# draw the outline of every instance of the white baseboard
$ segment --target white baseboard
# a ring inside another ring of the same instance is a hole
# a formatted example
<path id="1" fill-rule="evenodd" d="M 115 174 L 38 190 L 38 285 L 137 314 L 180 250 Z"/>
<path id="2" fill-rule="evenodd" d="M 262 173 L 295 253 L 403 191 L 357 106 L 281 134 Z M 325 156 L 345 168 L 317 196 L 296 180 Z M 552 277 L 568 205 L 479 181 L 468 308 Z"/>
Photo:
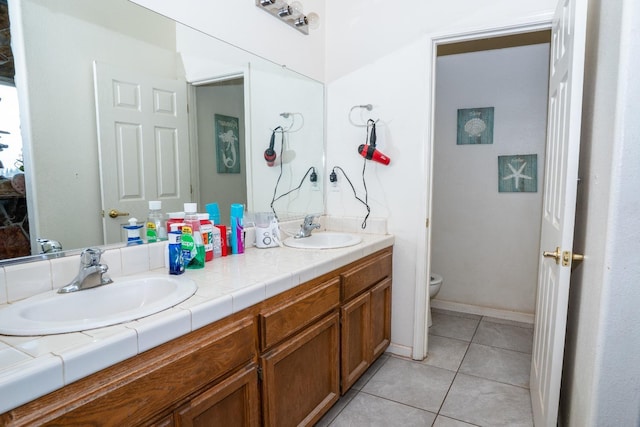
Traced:
<path id="1" fill-rule="evenodd" d="M 393 354 L 399 356 L 409 358 L 411 358 L 412 354 L 412 348 L 410 347 L 400 345 L 392 343 L 391 342 L 388 348 L 387 348 L 385 352 Z"/>
<path id="2" fill-rule="evenodd" d="M 484 307 L 454 302 L 432 299 L 430 302 L 432 308 L 454 311 L 491 317 L 525 323 L 532 324 L 534 323 L 534 315 L 532 314 L 518 312 Z"/>

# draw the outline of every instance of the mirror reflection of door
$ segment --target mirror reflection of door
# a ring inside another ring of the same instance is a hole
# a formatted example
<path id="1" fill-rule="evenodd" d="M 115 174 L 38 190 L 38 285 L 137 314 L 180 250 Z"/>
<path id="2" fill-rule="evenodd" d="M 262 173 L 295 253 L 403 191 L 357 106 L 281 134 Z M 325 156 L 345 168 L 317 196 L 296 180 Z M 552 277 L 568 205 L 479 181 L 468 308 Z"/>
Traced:
<path id="1" fill-rule="evenodd" d="M 105 244 L 127 241 L 124 227 L 131 218 L 136 218 L 138 224 L 143 224 L 148 212 L 148 201 L 161 200 L 163 212 L 182 211 L 184 202 L 191 202 L 190 161 L 187 110 L 186 82 L 156 77 L 118 68 L 102 63 L 94 63 L 99 150 L 104 236 Z M 116 211 L 122 215 L 108 215 L 112 211 Z"/>

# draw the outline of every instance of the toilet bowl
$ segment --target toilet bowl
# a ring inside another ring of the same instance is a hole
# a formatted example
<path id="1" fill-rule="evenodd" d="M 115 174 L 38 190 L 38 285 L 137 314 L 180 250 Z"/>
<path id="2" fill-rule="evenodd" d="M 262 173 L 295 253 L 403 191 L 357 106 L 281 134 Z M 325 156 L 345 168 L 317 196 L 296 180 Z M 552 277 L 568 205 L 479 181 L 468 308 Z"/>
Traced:
<path id="1" fill-rule="evenodd" d="M 443 278 L 439 275 L 431 272 L 429 287 L 429 295 L 430 299 L 434 298 L 440 290 L 443 282 Z M 429 307 L 428 316 L 428 327 L 432 327 L 431 307 Z"/>
<path id="2" fill-rule="evenodd" d="M 443 280 L 442 276 L 438 275 L 439 274 L 432 273 L 430 278 L 429 293 L 430 298 L 432 298 L 436 296 L 440 289 L 442 284 Z"/>

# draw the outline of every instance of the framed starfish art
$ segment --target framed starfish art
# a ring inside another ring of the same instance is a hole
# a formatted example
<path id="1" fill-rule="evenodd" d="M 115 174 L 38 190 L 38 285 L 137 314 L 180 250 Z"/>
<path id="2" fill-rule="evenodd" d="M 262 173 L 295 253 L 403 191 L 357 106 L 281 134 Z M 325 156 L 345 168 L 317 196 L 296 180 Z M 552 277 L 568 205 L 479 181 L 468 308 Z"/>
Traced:
<path id="1" fill-rule="evenodd" d="M 522 155 L 498 156 L 498 186 L 499 192 L 537 192 L 537 154 Z"/>

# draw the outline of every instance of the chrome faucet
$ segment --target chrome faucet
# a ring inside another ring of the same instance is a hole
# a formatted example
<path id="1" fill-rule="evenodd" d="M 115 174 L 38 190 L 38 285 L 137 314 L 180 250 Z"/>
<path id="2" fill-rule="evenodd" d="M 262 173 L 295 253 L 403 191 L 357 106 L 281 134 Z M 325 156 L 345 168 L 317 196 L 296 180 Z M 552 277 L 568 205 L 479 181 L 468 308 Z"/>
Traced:
<path id="1" fill-rule="evenodd" d="M 43 238 L 38 238 L 37 241 L 40 247 L 40 254 L 42 258 L 46 259 L 60 257 L 64 257 L 64 252 L 62 252 L 63 248 L 60 242 L 55 240 Z"/>
<path id="2" fill-rule="evenodd" d="M 315 217 L 314 215 L 307 215 L 304 219 L 302 224 L 300 226 L 300 231 L 293 238 L 303 238 L 311 236 L 312 229 L 320 229 L 321 225 L 313 222 Z"/>
<path id="3" fill-rule="evenodd" d="M 109 267 L 105 264 L 100 264 L 101 255 L 104 251 L 97 248 L 88 248 L 83 250 L 80 256 L 80 270 L 74 279 L 68 284 L 58 290 L 58 293 L 68 293 L 87 289 L 112 283 L 112 280 L 105 274 Z M 90 281 L 88 279 L 92 276 L 94 280 Z"/>

